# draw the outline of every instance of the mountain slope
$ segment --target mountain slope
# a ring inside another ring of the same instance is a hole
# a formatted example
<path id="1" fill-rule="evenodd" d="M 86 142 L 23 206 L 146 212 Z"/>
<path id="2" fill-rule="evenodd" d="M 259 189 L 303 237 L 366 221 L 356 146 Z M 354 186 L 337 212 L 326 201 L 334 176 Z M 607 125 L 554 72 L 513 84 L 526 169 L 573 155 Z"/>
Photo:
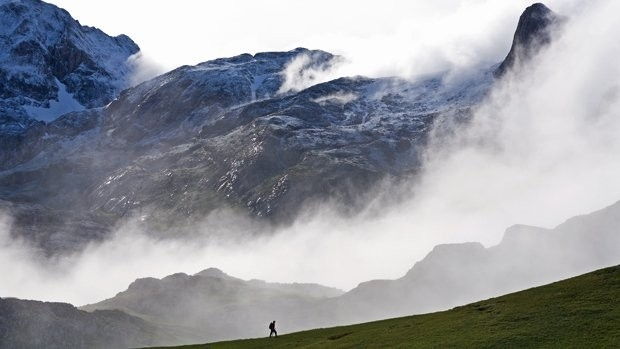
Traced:
<path id="1" fill-rule="evenodd" d="M 620 341 L 620 266 L 615 266 L 551 284 L 458 307 L 448 311 L 347 326 L 321 329 L 282 335 L 277 338 L 267 338 L 214 343 L 206 345 L 183 346 L 182 348 L 289 348 L 293 347 L 316 348 L 400 347 L 415 348 L 457 347 L 496 348 L 565 348 L 569 347 L 580 348 L 592 347 L 607 348 L 617 347 Z"/>
<path id="2" fill-rule="evenodd" d="M 194 67 L 183 67 L 127 90 L 105 108 L 68 114 L 28 135 L 32 156 L 18 159 L 19 164 L 0 172 L 0 198 L 7 202 L 7 209 L 22 217 L 14 231 L 53 253 L 80 248 L 87 242 L 105 237 L 106 230 L 84 229 L 80 227 L 110 227 L 124 217 L 140 214 L 152 235 L 175 236 L 213 210 L 227 208 L 280 223 L 292 220 L 305 206 L 317 201 L 334 200 L 353 213 L 364 201 L 364 193 L 381 179 L 414 174 L 419 164 L 419 155 L 435 118 L 442 113 L 463 117 L 485 94 L 492 80 L 491 71 L 484 71 L 474 79 L 458 85 L 444 85 L 440 76 L 413 82 L 398 79 L 341 78 L 299 91 L 279 92 L 284 83 L 283 70 L 300 57 L 311 57 L 304 69 L 327 69 L 337 58 L 323 51 L 297 50 L 246 55 L 206 62 Z M 38 225 L 31 207 L 57 212 L 53 217 L 67 217 L 66 222 Z M 86 217 L 82 222 L 71 217 Z"/>
<path id="3" fill-rule="evenodd" d="M 78 310 L 70 304 L 42 302 L 9 298 L 0 299 L 0 348 L 4 349 L 23 348 L 112 348 L 131 347 L 176 342 L 180 341 L 173 334 L 152 325 L 139 318 L 133 317 L 119 311 L 98 311 L 91 313 Z"/>

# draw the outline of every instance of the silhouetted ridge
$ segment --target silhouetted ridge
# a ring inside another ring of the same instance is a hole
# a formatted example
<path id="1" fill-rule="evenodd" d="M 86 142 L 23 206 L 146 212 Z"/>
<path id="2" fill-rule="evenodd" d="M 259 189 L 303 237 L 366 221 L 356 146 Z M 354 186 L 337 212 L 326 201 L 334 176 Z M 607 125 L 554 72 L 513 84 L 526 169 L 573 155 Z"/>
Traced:
<path id="1" fill-rule="evenodd" d="M 511 48 L 507 56 L 494 73 L 496 77 L 502 76 L 507 70 L 513 67 L 516 62 L 529 59 L 540 47 L 548 44 L 551 40 L 550 31 L 550 27 L 559 21 L 560 17 L 542 3 L 536 3 L 526 8 L 520 17 L 514 36 Z"/>

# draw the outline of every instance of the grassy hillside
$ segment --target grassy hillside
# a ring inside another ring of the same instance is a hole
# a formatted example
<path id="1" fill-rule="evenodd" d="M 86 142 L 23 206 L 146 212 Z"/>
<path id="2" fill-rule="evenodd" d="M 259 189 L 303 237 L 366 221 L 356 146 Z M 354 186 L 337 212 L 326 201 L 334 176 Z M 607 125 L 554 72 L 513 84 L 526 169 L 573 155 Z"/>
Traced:
<path id="1" fill-rule="evenodd" d="M 210 344 L 184 346 L 179 348 L 304 348 L 367 348 L 390 347 L 424 348 L 435 347 L 441 348 L 450 347 L 520 348 L 524 347 L 583 348 L 620 348 L 620 266 L 615 266 L 555 283 L 463 306 L 447 311 L 347 326 L 313 330 L 283 335 L 277 338 L 265 338 L 222 342 Z"/>

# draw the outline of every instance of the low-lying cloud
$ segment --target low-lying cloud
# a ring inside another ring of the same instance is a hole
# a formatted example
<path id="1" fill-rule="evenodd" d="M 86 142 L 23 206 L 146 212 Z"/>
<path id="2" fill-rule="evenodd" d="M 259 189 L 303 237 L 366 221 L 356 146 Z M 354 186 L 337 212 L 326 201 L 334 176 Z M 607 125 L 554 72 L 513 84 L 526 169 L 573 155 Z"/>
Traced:
<path id="1" fill-rule="evenodd" d="M 133 55 L 128 58 L 128 62 L 132 68 L 132 74 L 129 81 L 129 86 L 135 86 L 143 82 L 153 78 L 165 72 L 165 68 L 154 60 L 153 61 L 152 56 L 147 54 L 143 51 L 139 51 L 139 52 Z"/>
<path id="2" fill-rule="evenodd" d="M 318 53 L 303 53 L 298 55 L 288 62 L 281 73 L 283 81 L 277 93 L 282 94 L 300 91 L 317 84 L 331 80 L 338 77 L 334 75 L 337 70 L 337 66 L 343 63 L 337 57 L 333 59 L 329 60 L 322 59 L 322 56 Z"/>

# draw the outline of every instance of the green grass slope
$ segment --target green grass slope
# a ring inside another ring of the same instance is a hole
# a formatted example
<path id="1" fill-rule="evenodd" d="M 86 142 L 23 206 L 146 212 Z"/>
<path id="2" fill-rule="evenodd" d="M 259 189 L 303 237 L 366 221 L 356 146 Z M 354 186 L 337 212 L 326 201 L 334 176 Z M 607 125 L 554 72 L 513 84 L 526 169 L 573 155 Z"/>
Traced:
<path id="1" fill-rule="evenodd" d="M 382 348 L 391 347 L 414 348 L 614 348 L 620 348 L 620 266 L 615 266 L 551 284 L 455 308 L 448 311 L 332 328 L 318 329 L 284 335 L 279 337 L 229 341 L 209 344 L 184 346 L 179 348 L 347 348 Z"/>

